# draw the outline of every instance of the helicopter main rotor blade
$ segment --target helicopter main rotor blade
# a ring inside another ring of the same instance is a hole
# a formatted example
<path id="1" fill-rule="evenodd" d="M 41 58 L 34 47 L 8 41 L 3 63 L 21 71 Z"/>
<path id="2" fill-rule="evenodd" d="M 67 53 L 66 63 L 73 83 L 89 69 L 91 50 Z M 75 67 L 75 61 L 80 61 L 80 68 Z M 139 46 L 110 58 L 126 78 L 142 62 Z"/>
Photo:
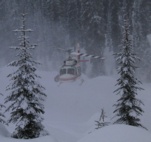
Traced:
<path id="1" fill-rule="evenodd" d="M 73 49 L 71 48 L 69 49 L 57 48 L 63 51 L 68 53 L 68 56 L 70 56 L 73 51 Z"/>
<path id="2" fill-rule="evenodd" d="M 104 58 L 100 56 L 92 55 L 87 54 L 83 53 L 73 52 L 70 54 L 77 56 L 83 57 L 87 57 L 91 58 L 100 59 L 104 60 Z"/>
<path id="3" fill-rule="evenodd" d="M 66 52 L 70 52 L 74 50 L 72 48 L 68 49 L 58 48 L 56 49 L 62 50 Z"/>

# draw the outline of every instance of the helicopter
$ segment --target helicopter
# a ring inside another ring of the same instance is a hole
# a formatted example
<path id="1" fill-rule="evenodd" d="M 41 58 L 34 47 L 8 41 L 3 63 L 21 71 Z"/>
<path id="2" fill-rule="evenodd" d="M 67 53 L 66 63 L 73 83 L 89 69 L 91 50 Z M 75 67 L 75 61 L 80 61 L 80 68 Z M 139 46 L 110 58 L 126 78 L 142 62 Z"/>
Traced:
<path id="1" fill-rule="evenodd" d="M 63 51 L 68 53 L 68 58 L 65 60 L 64 61 L 62 66 L 61 67 L 57 76 L 55 76 L 54 80 L 57 82 L 61 82 L 59 83 L 65 82 L 74 81 L 80 78 L 81 74 L 81 69 L 80 62 L 86 62 L 90 60 L 81 60 L 81 57 L 86 57 L 98 59 L 104 60 L 104 58 L 100 56 L 91 55 L 83 53 L 80 53 L 79 45 L 77 51 L 75 51 L 72 49 L 66 49 L 68 50 L 60 48 L 58 49 L 62 50 L 63 50 Z M 83 80 L 80 81 L 83 82 Z"/>

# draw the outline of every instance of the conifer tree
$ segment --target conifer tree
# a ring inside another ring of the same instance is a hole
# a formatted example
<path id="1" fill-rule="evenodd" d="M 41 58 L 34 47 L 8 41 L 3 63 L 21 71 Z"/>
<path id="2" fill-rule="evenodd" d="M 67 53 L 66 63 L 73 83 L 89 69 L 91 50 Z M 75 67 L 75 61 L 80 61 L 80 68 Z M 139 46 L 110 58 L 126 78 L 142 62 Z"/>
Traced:
<path id="1" fill-rule="evenodd" d="M 139 99 L 137 98 L 138 92 L 137 94 L 137 90 L 142 90 L 142 88 L 138 86 L 141 82 L 135 77 L 136 66 L 135 66 L 137 59 L 139 59 L 133 52 L 132 46 L 132 42 L 130 36 L 130 26 L 127 18 L 124 21 L 123 31 L 123 35 L 121 51 L 120 52 L 115 54 L 116 55 L 116 59 L 118 66 L 118 73 L 120 77 L 119 78 L 116 85 L 120 86 L 114 91 L 121 97 L 117 100 L 117 102 L 114 106 L 116 107 L 114 111 L 114 112 L 118 118 L 115 122 L 116 123 L 125 124 L 134 126 L 143 127 L 140 122 L 140 120 L 139 116 L 141 116 L 143 112 L 141 105 L 143 105 L 143 102 Z"/>
<path id="2" fill-rule="evenodd" d="M 6 124 L 5 119 L 4 121 L 5 115 L 1 112 L 3 108 L 4 108 L 6 107 L 2 104 L 0 104 L 0 123 L 5 124 Z M 0 95 L 2 95 L 1 92 Z"/>
<path id="3" fill-rule="evenodd" d="M 12 137 L 25 139 L 36 138 L 40 136 L 41 132 L 43 132 L 44 128 L 42 124 L 43 119 L 42 114 L 44 114 L 44 107 L 43 102 L 46 96 L 46 94 L 42 91 L 44 91 L 44 87 L 43 87 L 38 83 L 38 79 L 39 77 L 36 73 L 36 66 L 38 63 L 33 60 L 31 52 L 34 50 L 35 46 L 30 44 L 29 39 L 27 35 L 27 33 L 32 32 L 32 30 L 30 29 L 26 29 L 25 24 L 25 15 L 27 14 L 22 14 L 22 24 L 20 28 L 14 31 L 20 34 L 19 39 L 20 43 L 18 47 L 14 47 L 15 50 L 18 51 L 17 57 L 19 57 L 17 59 L 9 64 L 9 66 L 14 67 L 15 71 L 7 76 L 10 78 L 10 83 L 7 87 L 7 89 L 10 93 L 5 99 L 5 103 L 8 103 L 9 105 L 6 110 L 7 111 L 5 112 L 10 111 L 10 117 L 8 121 L 8 123 L 14 123 L 15 125 L 15 130 L 12 135 Z"/>

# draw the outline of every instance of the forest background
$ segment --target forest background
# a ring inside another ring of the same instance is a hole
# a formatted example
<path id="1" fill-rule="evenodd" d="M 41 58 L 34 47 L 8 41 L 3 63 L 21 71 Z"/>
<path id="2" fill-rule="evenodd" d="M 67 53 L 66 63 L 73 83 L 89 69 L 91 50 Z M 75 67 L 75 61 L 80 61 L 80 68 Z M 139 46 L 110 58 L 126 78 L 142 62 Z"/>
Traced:
<path id="1" fill-rule="evenodd" d="M 138 55 L 141 61 L 135 65 L 139 67 L 137 73 L 138 77 L 147 82 L 151 82 L 151 44 L 150 46 L 151 38 L 151 1 L 149 0 L 6 0 L 0 0 L 0 50 L 0 67 L 4 66 L 14 59 L 15 53 L 9 47 L 18 45 L 17 34 L 12 31 L 20 26 L 20 13 L 28 13 L 28 16 L 26 16 L 27 26 L 34 30 L 34 34 L 29 35 L 32 43 L 38 45 L 36 51 L 33 53 L 35 58 L 39 60 L 42 64 L 41 69 L 53 71 L 58 69 L 61 66 L 66 54 L 58 49 L 59 48 L 67 49 L 76 47 L 77 44 L 79 44 L 82 52 L 86 52 L 88 54 L 92 54 L 105 57 L 104 61 L 93 59 L 88 63 L 82 63 L 82 72 L 91 77 L 96 77 L 102 75 L 111 75 L 115 74 L 115 67 L 116 69 L 115 60 L 113 54 L 119 51 L 122 38 L 122 29 L 125 10 L 128 13 L 129 21 L 134 52 Z"/>

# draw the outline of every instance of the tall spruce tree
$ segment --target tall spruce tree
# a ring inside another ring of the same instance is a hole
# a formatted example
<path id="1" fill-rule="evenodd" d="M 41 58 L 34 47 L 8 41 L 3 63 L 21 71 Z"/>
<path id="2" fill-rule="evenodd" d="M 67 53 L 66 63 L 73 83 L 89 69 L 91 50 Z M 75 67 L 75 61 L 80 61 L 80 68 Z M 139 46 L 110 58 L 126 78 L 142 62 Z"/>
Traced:
<path id="1" fill-rule="evenodd" d="M 143 106 L 143 102 L 139 99 L 137 97 L 137 90 L 142 90 L 142 88 L 138 86 L 141 82 L 135 77 L 136 66 L 135 66 L 137 59 L 139 59 L 133 52 L 132 46 L 132 42 L 130 36 L 130 26 L 127 18 L 125 18 L 124 22 L 123 31 L 123 35 L 121 51 L 120 52 L 115 54 L 116 55 L 116 59 L 118 66 L 118 73 L 120 76 L 118 80 L 117 79 L 117 84 L 119 87 L 115 91 L 120 97 L 117 101 L 117 102 L 114 106 L 116 107 L 114 111 L 114 112 L 118 118 L 115 122 L 116 123 L 125 124 L 135 126 L 139 126 L 143 127 L 140 122 L 140 120 L 139 116 L 142 115 L 143 111 L 141 107 L 142 104 Z"/>
<path id="2" fill-rule="evenodd" d="M 40 136 L 41 132 L 43 132 L 44 128 L 42 124 L 43 119 L 42 114 L 44 114 L 44 107 L 43 102 L 46 96 L 46 94 L 42 91 L 44 91 L 44 87 L 43 87 L 38 83 L 38 79 L 39 77 L 36 73 L 36 66 L 38 63 L 33 60 L 32 57 L 31 53 L 35 46 L 30 44 L 27 34 L 28 33 L 32 31 L 31 29 L 26 29 L 25 24 L 25 15 L 27 14 L 22 14 L 22 24 L 20 28 L 15 30 L 15 32 L 20 33 L 19 39 L 20 43 L 18 47 L 14 47 L 15 50 L 18 51 L 17 58 L 18 56 L 17 60 L 13 61 L 8 65 L 17 69 L 12 73 L 7 76 L 10 78 L 10 83 L 7 87 L 7 89 L 10 93 L 10 95 L 5 98 L 5 103 L 8 103 L 9 105 L 6 110 L 7 111 L 5 112 L 10 111 L 10 117 L 8 121 L 8 123 L 14 123 L 16 127 L 15 126 L 15 131 L 13 132 L 12 137 L 17 138 L 27 139 L 36 138 Z"/>
<path id="3" fill-rule="evenodd" d="M 5 115 L 1 112 L 3 108 L 4 108 L 6 107 L 2 104 L 0 104 L 0 123 L 5 124 L 6 124 L 5 119 L 4 121 Z M 1 92 L 0 95 L 2 95 Z"/>

